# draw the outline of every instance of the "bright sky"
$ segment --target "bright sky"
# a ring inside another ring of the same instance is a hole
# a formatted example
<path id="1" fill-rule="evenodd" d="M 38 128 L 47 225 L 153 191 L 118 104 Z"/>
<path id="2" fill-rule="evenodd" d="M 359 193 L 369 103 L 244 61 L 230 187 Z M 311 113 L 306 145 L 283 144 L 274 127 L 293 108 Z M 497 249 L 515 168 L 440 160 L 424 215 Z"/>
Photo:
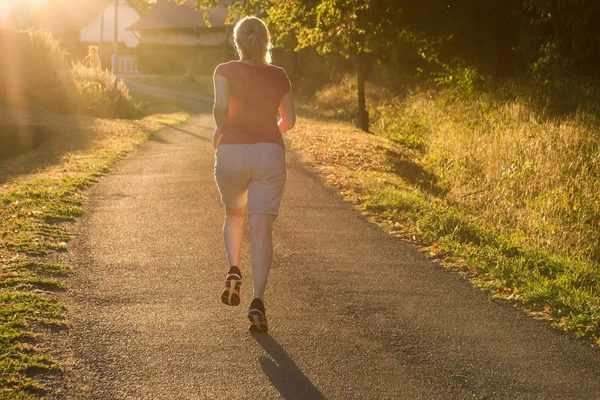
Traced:
<path id="1" fill-rule="evenodd" d="M 39 6 L 48 0 L 0 0 L 0 26 L 4 26 L 9 11 L 13 3 L 20 1 L 22 1 L 33 9 Z"/>
<path id="2" fill-rule="evenodd" d="M 4 26 L 9 9 L 13 0 L 0 0 L 0 25 Z"/>

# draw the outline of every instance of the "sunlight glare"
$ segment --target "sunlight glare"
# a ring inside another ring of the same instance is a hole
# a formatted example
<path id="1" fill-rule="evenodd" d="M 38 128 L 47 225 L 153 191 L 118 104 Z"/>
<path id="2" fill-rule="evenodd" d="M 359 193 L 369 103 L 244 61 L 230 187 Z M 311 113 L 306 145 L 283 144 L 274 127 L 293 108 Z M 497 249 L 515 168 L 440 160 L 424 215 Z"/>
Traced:
<path id="1" fill-rule="evenodd" d="M 0 26 L 5 26 L 9 11 L 15 1 L 16 0 L 0 0 Z"/>
<path id="2" fill-rule="evenodd" d="M 22 6 L 27 7 L 29 13 L 34 12 L 47 2 L 49 0 L 0 0 L 0 26 L 5 26 L 9 13 L 12 7 L 20 3 Z"/>

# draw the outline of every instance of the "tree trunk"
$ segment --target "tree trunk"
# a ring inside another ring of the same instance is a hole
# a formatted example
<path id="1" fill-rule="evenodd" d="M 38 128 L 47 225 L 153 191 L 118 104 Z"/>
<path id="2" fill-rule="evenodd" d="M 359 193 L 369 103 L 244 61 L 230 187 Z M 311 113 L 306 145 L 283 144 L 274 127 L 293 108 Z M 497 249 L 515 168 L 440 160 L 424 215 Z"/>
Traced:
<path id="1" fill-rule="evenodd" d="M 355 126 L 359 129 L 369 133 L 369 116 L 366 110 L 365 89 L 365 70 L 364 55 L 360 52 L 356 57 L 357 84 L 358 98 L 358 114 L 355 122 Z"/>
<path id="2" fill-rule="evenodd" d="M 118 12 L 119 10 L 119 0 L 114 0 L 114 47 L 113 52 L 114 50 L 112 61 L 112 70 L 113 74 L 117 75 L 118 73 L 117 68 L 118 70 L 118 40 L 119 18 Z M 115 80 L 115 90 L 117 85 L 117 80 Z"/>

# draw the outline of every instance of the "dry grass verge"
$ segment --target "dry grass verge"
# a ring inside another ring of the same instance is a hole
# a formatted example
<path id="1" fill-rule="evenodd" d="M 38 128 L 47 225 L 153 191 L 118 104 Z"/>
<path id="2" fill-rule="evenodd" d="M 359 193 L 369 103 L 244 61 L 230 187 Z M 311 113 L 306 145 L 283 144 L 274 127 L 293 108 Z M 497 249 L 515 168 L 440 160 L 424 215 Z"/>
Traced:
<path id="1" fill-rule="evenodd" d="M 340 118 L 346 90 L 342 87 L 337 91 L 331 88 L 316 97 L 317 114 L 301 119 L 289 139 L 293 148 L 307 155 L 318 172 L 366 214 L 394 234 L 418 243 L 450 268 L 460 269 L 479 286 L 490 290 L 497 296 L 517 301 L 537 316 L 553 320 L 556 325 L 579 336 L 591 337 L 600 345 L 600 271 L 598 248 L 600 204 L 597 200 L 599 191 L 597 175 L 599 158 L 593 138 L 598 136 L 598 130 L 586 115 L 576 115 L 557 120 L 541 114 L 519 100 L 497 104 L 487 96 L 468 99 L 454 97 L 451 93 L 416 93 L 399 100 L 381 98 L 372 135 L 357 130 L 350 124 L 323 118 L 323 114 Z"/>

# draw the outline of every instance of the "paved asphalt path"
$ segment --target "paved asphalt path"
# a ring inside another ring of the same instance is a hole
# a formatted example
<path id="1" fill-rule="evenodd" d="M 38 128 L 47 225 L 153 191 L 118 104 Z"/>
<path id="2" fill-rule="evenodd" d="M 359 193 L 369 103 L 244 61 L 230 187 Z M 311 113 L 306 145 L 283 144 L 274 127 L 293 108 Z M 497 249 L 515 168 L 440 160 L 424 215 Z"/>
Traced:
<path id="1" fill-rule="evenodd" d="M 223 212 L 213 178 L 212 122 L 208 107 L 189 100 L 198 113 L 185 125 L 165 129 L 156 139 L 113 168 L 112 172 L 90 191 L 87 212 L 77 226 L 71 254 L 75 266 L 69 292 L 72 327 L 64 350 L 67 355 L 66 386 L 59 398 L 88 399 L 600 399 L 600 353 L 587 342 L 575 340 L 550 327 L 547 322 L 534 320 L 509 304 L 492 301 L 487 293 L 474 288 L 458 275 L 429 260 L 412 245 L 384 233 L 305 168 L 293 153 L 288 153 L 288 180 L 280 215 L 275 224 L 275 251 L 266 300 L 270 334 L 249 334 L 246 314 L 251 294 L 249 248 L 246 243 L 241 267 L 244 277 L 241 307 L 227 307 L 219 301 L 227 266 L 221 234 Z"/>

